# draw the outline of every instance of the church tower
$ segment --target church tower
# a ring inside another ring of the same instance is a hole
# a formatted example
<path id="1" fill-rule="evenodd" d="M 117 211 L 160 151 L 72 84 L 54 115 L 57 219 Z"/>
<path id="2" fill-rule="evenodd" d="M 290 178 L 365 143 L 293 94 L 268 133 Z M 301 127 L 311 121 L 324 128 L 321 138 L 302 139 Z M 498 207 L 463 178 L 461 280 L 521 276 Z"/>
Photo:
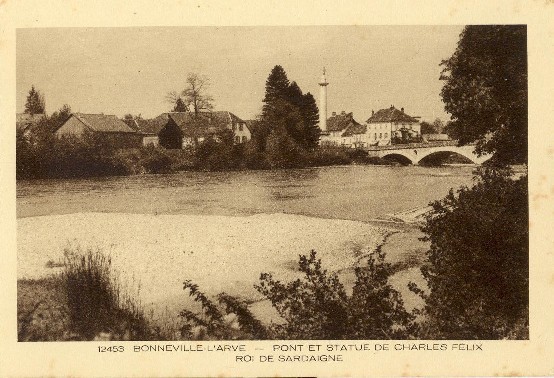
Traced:
<path id="1" fill-rule="evenodd" d="M 326 79 L 326 75 L 325 68 L 323 68 L 323 74 L 319 83 L 320 89 L 320 96 L 319 119 L 319 126 L 322 132 L 325 133 L 327 132 L 327 87 L 328 83 Z"/>

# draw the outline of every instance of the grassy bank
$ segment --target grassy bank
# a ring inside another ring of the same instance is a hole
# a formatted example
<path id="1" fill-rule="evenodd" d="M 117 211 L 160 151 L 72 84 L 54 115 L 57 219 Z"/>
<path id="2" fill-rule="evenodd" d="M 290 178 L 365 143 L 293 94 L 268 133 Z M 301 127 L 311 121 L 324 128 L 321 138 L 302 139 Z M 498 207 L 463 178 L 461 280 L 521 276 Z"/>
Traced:
<path id="1" fill-rule="evenodd" d="M 148 320 L 136 295 L 131 295 L 122 284 L 117 273 L 111 268 L 111 259 L 99 251 L 88 250 L 83 252 L 78 249 L 74 251 L 67 251 L 63 264 L 55 264 L 64 267 L 61 273 L 42 279 L 26 279 L 18 281 L 17 295 L 18 321 L 18 341 L 25 341 L 143 340 L 161 340 L 165 338 L 158 327 L 154 327 Z"/>

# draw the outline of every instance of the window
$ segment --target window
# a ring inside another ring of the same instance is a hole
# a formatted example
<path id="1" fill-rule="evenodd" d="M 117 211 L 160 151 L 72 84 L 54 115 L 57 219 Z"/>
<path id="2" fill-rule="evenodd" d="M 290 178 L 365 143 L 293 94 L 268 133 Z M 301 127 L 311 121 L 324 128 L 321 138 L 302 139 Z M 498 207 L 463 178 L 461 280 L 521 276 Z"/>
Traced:
<path id="1" fill-rule="evenodd" d="M 388 138 L 388 133 L 385 133 L 384 135 L 385 139 Z"/>
<path id="2" fill-rule="evenodd" d="M 377 138 L 377 133 L 375 133 L 374 136 L 374 140 L 378 139 Z"/>
<path id="3" fill-rule="evenodd" d="M 379 137 L 381 140 L 382 137 L 382 133 L 379 133 Z"/>
<path id="4" fill-rule="evenodd" d="M 246 136 L 242 136 L 242 141 L 243 143 L 247 142 L 247 137 Z"/>
<path id="5" fill-rule="evenodd" d="M 240 143 L 240 138 L 241 137 L 237 136 L 236 135 L 235 140 L 236 143 Z"/>
<path id="6" fill-rule="evenodd" d="M 235 131 L 236 130 L 236 126 L 234 123 L 232 126 L 232 130 Z"/>
<path id="7" fill-rule="evenodd" d="M 239 124 L 239 131 L 243 131 L 243 124 Z"/>

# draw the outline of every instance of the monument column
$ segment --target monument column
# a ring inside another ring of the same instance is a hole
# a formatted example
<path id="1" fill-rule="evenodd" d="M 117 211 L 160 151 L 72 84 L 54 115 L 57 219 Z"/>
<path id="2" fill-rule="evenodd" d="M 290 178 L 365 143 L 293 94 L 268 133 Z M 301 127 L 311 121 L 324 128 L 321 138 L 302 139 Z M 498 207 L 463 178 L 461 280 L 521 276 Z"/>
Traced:
<path id="1" fill-rule="evenodd" d="M 327 87 L 328 83 L 326 79 L 325 72 L 325 68 L 323 68 L 323 74 L 319 83 L 320 89 L 320 96 L 319 119 L 319 126 L 322 132 L 327 132 Z"/>

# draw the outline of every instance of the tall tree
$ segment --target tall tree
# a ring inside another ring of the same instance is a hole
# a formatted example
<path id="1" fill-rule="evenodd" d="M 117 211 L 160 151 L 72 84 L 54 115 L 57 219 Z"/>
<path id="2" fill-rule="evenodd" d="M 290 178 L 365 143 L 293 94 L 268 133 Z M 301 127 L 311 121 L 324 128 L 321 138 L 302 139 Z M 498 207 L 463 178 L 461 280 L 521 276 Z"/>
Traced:
<path id="1" fill-rule="evenodd" d="M 39 92 L 35 88 L 33 84 L 32 87 L 28 94 L 25 105 L 25 112 L 32 115 L 37 114 L 41 114 L 45 113 L 45 101 L 43 95 Z"/>
<path id="2" fill-rule="evenodd" d="M 166 95 L 166 100 L 173 105 L 172 112 L 192 112 L 196 115 L 202 111 L 209 111 L 213 110 L 213 97 L 207 93 L 210 83 L 209 77 L 195 73 L 189 73 L 186 80 L 187 86 L 185 89 L 180 92 L 172 91 Z"/>
<path id="3" fill-rule="evenodd" d="M 305 149 L 311 149 L 318 145 L 320 131 L 317 125 L 319 119 L 317 106 L 313 97 L 310 93 L 304 94 L 296 82 L 290 82 L 284 70 L 281 66 L 277 65 L 272 70 L 266 82 L 266 90 L 263 108 L 262 119 L 265 123 L 265 128 L 260 129 L 265 132 L 265 137 L 267 137 L 275 125 L 280 124 L 297 145 Z"/>
<path id="4" fill-rule="evenodd" d="M 321 132 L 321 130 L 318 125 L 319 121 L 319 111 L 317 106 L 316 101 L 312 94 L 309 92 L 302 96 L 301 111 L 302 115 L 304 124 L 304 130 L 303 134 L 304 146 L 308 149 L 312 149 L 318 146 Z"/>
<path id="5" fill-rule="evenodd" d="M 209 87 L 210 82 L 208 77 L 194 73 L 190 73 L 187 77 L 187 88 L 182 93 L 183 99 L 189 110 L 197 114 L 202 111 L 209 111 L 213 110 L 213 97 L 207 94 L 207 90 Z"/>
<path id="6" fill-rule="evenodd" d="M 289 98 L 289 87 L 290 83 L 285 71 L 280 65 L 276 65 L 272 70 L 266 82 L 265 89 L 265 96 L 263 100 L 262 118 L 266 118 L 275 112 L 275 102 L 278 100 L 283 100 Z"/>
<path id="7" fill-rule="evenodd" d="M 461 145 L 476 142 L 476 152 L 480 154 L 493 153 L 497 163 L 504 164 L 527 162 L 527 146 L 528 132 L 527 127 L 528 101 L 527 78 L 527 38 L 525 25 L 478 25 L 465 27 L 460 36 L 456 51 L 450 58 L 442 62 L 443 70 L 440 78 L 445 81 L 441 94 L 447 111 L 451 116 L 450 130 Z"/>

